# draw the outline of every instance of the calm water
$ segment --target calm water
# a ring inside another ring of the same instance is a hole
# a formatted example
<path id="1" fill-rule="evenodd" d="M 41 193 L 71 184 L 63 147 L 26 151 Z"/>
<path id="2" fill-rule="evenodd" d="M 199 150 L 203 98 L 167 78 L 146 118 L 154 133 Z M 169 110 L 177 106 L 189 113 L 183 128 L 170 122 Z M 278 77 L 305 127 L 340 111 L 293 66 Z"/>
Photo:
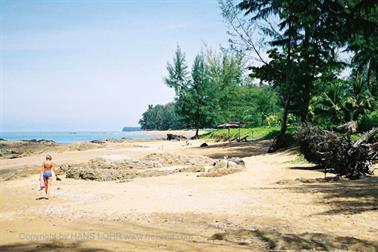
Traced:
<path id="1" fill-rule="evenodd" d="M 161 138 L 165 136 L 151 134 L 141 131 L 130 131 L 126 132 L 118 131 L 114 131 L 112 132 L 0 132 L 0 138 L 8 140 L 20 140 L 43 139 L 52 140 L 58 143 L 88 142 L 92 140 L 116 139 L 120 139 L 124 137 L 131 139 L 142 139 Z"/>

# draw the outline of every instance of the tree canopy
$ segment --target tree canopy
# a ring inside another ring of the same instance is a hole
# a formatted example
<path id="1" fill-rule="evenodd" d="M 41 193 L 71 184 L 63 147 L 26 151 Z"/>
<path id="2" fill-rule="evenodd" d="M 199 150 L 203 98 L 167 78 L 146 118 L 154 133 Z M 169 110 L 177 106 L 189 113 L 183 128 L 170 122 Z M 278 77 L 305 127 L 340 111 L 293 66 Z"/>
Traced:
<path id="1" fill-rule="evenodd" d="M 175 101 L 168 106 L 175 115 L 175 126 L 155 115 L 161 105 L 152 106 L 147 109 L 152 115 L 144 115 L 140 125 L 146 128 L 182 127 L 198 129 L 215 127 L 219 124 L 230 121 L 239 121 L 254 126 L 281 124 L 281 131 L 276 143 L 279 148 L 289 123 L 311 122 L 327 128 L 353 120 L 359 122 L 361 130 L 366 130 L 377 124 L 378 96 L 378 5 L 376 1 L 364 0 L 333 1 L 262 0 L 220 0 L 220 8 L 229 30 L 230 48 L 216 51 L 208 50 L 197 55 L 190 68 L 186 61 L 185 54 L 178 46 L 171 62 L 167 64 L 167 73 L 164 83 L 175 91 Z M 162 122 L 170 126 L 162 126 Z M 156 122 L 149 125 L 151 120 Z"/>

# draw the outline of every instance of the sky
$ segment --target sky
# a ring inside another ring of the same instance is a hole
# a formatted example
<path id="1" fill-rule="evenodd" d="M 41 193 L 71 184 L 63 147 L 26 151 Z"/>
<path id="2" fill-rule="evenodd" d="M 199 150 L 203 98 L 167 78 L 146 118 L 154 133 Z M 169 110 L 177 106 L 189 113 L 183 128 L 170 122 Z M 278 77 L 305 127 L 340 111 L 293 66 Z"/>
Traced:
<path id="1" fill-rule="evenodd" d="M 167 62 L 171 60 L 178 44 L 186 54 L 188 63 L 203 49 L 205 45 L 216 50 L 220 45 L 227 46 L 227 32 L 216 0 L 102 0 L 60 0 L 40 0 L 12 1 L 0 0 L 0 131 L 88 131 L 121 130 L 123 126 L 137 126 L 142 114 L 147 108 L 148 104 L 164 104 L 174 100 L 174 92 L 164 84 L 163 78 L 167 73 L 166 68 Z"/>

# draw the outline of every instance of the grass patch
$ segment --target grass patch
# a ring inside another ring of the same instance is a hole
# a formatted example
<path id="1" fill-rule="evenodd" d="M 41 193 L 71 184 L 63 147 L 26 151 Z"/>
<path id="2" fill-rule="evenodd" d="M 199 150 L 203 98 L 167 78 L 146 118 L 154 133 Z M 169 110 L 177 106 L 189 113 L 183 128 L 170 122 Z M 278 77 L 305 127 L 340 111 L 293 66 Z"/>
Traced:
<path id="1" fill-rule="evenodd" d="M 240 138 L 246 137 L 248 141 L 255 140 L 265 140 L 274 139 L 279 134 L 280 128 L 279 126 L 271 127 L 266 126 L 264 127 L 244 128 L 240 128 Z M 230 139 L 233 141 L 237 141 L 239 134 L 239 129 L 235 128 L 230 129 L 229 138 L 228 137 L 228 129 L 219 129 L 213 130 L 199 136 L 199 138 L 204 139 L 208 139 L 218 141 L 226 141 Z M 289 137 L 293 137 L 296 133 L 299 128 L 299 125 L 290 125 L 287 129 L 286 133 Z"/>
<path id="2" fill-rule="evenodd" d="M 274 138 L 274 137 L 278 135 L 279 131 L 279 127 L 259 127 L 255 128 L 240 128 L 240 137 L 242 138 L 247 137 L 247 140 L 268 139 Z M 204 134 L 200 135 L 201 140 L 202 139 L 210 139 L 218 141 L 223 141 L 228 140 L 228 129 L 217 129 L 219 130 L 214 130 Z M 237 139 L 239 135 L 239 129 L 235 128 L 232 128 L 229 135 L 230 139 Z"/>
<path id="3" fill-rule="evenodd" d="M 247 137 L 247 140 L 255 140 L 272 139 L 276 137 L 279 133 L 280 129 L 279 127 L 257 127 L 253 128 L 240 128 L 240 137 L 242 138 Z M 214 130 L 204 134 L 200 135 L 200 139 L 210 139 L 218 141 L 225 141 L 230 139 L 233 140 L 237 140 L 239 135 L 239 129 L 235 128 L 230 129 L 230 134 L 228 139 L 228 129 L 222 129 Z M 294 135 L 299 127 L 295 126 L 290 126 L 287 130 L 287 135 Z"/>
<path id="4" fill-rule="evenodd" d="M 360 133 L 354 133 L 353 135 L 352 133 L 350 137 L 352 141 L 356 141 L 363 135 Z"/>

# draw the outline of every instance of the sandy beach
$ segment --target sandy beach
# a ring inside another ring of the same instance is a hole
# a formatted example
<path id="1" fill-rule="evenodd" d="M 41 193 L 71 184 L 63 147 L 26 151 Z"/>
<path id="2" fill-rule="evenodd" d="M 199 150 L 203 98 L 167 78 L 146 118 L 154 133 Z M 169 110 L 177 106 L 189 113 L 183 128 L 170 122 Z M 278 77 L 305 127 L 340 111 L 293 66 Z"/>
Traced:
<path id="1" fill-rule="evenodd" d="M 179 141 L 153 140 L 129 140 L 120 142 L 109 142 L 82 146 L 68 145 L 47 146 L 16 158 L 2 157 L 0 161 L 0 251 L 48 251 L 52 250 L 89 251 L 263 251 L 271 249 L 300 250 L 331 250 L 378 251 L 378 176 L 372 176 L 357 180 L 324 180 L 324 174 L 299 157 L 297 149 L 293 148 L 271 154 L 266 154 L 271 141 L 253 141 L 245 143 L 208 143 L 209 147 L 201 148 L 203 140 Z M 41 193 L 38 189 L 38 172 L 46 153 L 50 153 L 56 166 L 61 173 L 62 181 L 53 181 L 52 197 L 48 200 L 40 199 Z M 78 175 L 74 171 L 86 172 L 83 166 L 91 168 L 89 164 L 99 164 L 92 160 L 108 166 L 105 176 L 97 173 L 88 179 L 83 179 L 83 172 Z M 242 159 L 244 166 L 226 173 L 224 167 L 215 170 L 225 156 Z M 112 179 L 109 174 L 123 174 L 119 179 Z M 78 178 L 65 178 L 71 173 Z M 327 178 L 333 178 L 334 174 L 327 174 Z"/>

